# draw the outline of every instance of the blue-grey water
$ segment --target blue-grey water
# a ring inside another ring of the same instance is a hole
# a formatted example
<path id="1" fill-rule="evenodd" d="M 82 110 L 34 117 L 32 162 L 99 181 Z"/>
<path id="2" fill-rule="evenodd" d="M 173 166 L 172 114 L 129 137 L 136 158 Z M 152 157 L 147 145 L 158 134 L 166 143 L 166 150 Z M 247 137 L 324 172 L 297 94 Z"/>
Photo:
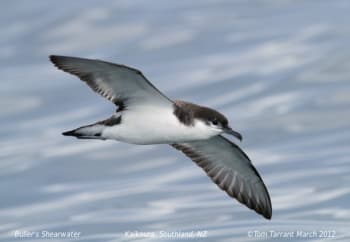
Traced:
<path id="1" fill-rule="evenodd" d="M 194 237 L 186 240 L 207 241 L 349 241 L 350 237 L 350 47 L 350 4 L 348 0 L 291 1 L 285 0 L 221 1 L 46 1 L 0 1 L 0 71 L 1 75 L 0 104 L 0 241 L 98 241 L 182 241 L 178 238 L 160 236 L 161 232 L 203 232 L 204 237 Z M 240 145 L 249 155 L 268 187 L 273 205 L 273 218 L 268 221 L 226 195 L 193 162 L 167 145 L 137 146 L 111 141 L 79 140 L 62 136 L 61 132 L 108 117 L 116 109 L 112 104 L 95 94 L 83 83 L 73 76 L 56 70 L 48 60 L 49 54 L 55 54 L 97 58 L 125 64 L 141 69 L 148 78 L 169 97 L 187 100 L 216 108 L 228 116 L 233 127 L 244 135 L 244 141 Z M 76 239 L 48 238 L 39 233 L 44 231 L 55 232 L 73 231 L 81 234 Z M 309 233 L 305 238 L 296 235 L 298 231 Z M 134 237 L 136 233 L 150 233 L 144 236 Z"/>

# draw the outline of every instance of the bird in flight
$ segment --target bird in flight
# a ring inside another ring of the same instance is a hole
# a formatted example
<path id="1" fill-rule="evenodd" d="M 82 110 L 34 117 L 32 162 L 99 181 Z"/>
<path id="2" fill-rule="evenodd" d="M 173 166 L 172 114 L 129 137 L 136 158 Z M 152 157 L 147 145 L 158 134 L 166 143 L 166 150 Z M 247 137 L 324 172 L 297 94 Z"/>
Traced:
<path id="1" fill-rule="evenodd" d="M 225 133 L 230 134 L 242 141 L 242 136 L 231 128 L 227 119 L 224 115 L 213 109 L 188 102 L 170 99 L 162 93 L 138 70 L 124 65 L 116 64 L 100 60 L 51 55 L 50 59 L 57 68 L 77 76 L 83 81 L 94 91 L 112 102 L 117 106 L 117 110 L 107 119 L 62 133 L 66 136 L 73 136 L 80 139 L 98 139 L 102 140 L 111 139 L 133 144 L 145 145 L 150 144 L 168 144 L 182 152 L 204 170 L 211 179 L 215 183 L 230 196 L 237 199 L 241 203 L 260 214 L 267 219 L 271 219 L 272 209 L 270 197 L 264 182 L 246 154 L 234 143 L 221 135 Z"/>

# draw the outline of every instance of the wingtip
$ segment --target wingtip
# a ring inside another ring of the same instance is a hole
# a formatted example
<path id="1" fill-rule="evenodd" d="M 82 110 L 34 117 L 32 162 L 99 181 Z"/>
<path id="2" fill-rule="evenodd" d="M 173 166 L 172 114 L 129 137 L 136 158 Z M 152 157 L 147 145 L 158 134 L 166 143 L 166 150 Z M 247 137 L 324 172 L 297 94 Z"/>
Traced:
<path id="1" fill-rule="evenodd" d="M 49 59 L 54 65 L 54 66 L 58 67 L 58 63 L 59 61 L 58 60 L 60 56 L 54 55 L 49 55 Z"/>
<path id="2" fill-rule="evenodd" d="M 266 220 L 271 220 L 272 216 L 272 213 L 264 213 L 266 214 L 262 214 L 264 218 L 268 219 Z"/>
<path id="3" fill-rule="evenodd" d="M 59 56 L 55 55 L 49 55 L 50 62 L 51 60 L 52 62 Z"/>
<path id="4" fill-rule="evenodd" d="M 271 220 L 272 216 L 272 211 L 271 202 L 270 205 L 266 210 L 258 212 L 262 215 L 262 216 L 268 220 Z"/>
<path id="5" fill-rule="evenodd" d="M 61 59 L 65 56 L 53 55 L 49 55 L 49 60 L 56 65 L 59 61 L 59 59 Z"/>
<path id="6" fill-rule="evenodd" d="M 251 209 L 263 217 L 268 220 L 271 220 L 272 216 L 272 212 L 271 203 L 269 207 L 262 207 L 261 205 L 257 204 L 253 204 L 244 202 L 237 199 L 239 202 Z"/>

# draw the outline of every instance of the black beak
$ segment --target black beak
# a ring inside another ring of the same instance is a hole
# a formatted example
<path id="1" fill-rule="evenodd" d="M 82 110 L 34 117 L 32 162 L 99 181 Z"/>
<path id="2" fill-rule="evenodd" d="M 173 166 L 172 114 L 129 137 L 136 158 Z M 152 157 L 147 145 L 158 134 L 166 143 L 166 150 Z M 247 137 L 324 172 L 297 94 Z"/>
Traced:
<path id="1" fill-rule="evenodd" d="M 227 127 L 223 129 L 224 132 L 232 135 L 241 141 L 242 141 L 243 138 L 241 134 L 235 131 L 231 128 L 229 127 Z"/>

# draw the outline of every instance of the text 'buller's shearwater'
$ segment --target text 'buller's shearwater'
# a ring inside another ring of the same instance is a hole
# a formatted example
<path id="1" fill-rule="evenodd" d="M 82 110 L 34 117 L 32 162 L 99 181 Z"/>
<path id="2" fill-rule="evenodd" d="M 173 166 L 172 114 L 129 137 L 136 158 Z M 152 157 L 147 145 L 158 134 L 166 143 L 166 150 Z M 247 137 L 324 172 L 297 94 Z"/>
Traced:
<path id="1" fill-rule="evenodd" d="M 62 133 L 67 136 L 74 136 L 80 139 L 99 139 L 103 140 L 110 139 L 135 144 L 168 144 L 181 151 L 203 169 L 212 180 L 229 195 L 268 219 L 272 217 L 272 208 L 269 194 L 262 179 L 246 154 L 235 144 L 220 134 L 227 133 L 232 135 L 241 140 L 242 136 L 230 127 L 227 119 L 224 115 L 213 109 L 182 101 L 173 101 L 160 92 L 153 84 L 149 82 L 139 70 L 126 66 L 98 60 L 53 55 L 49 57 L 57 68 L 77 76 L 99 94 L 114 103 L 118 108 L 114 114 L 107 119 L 69 131 Z"/>

